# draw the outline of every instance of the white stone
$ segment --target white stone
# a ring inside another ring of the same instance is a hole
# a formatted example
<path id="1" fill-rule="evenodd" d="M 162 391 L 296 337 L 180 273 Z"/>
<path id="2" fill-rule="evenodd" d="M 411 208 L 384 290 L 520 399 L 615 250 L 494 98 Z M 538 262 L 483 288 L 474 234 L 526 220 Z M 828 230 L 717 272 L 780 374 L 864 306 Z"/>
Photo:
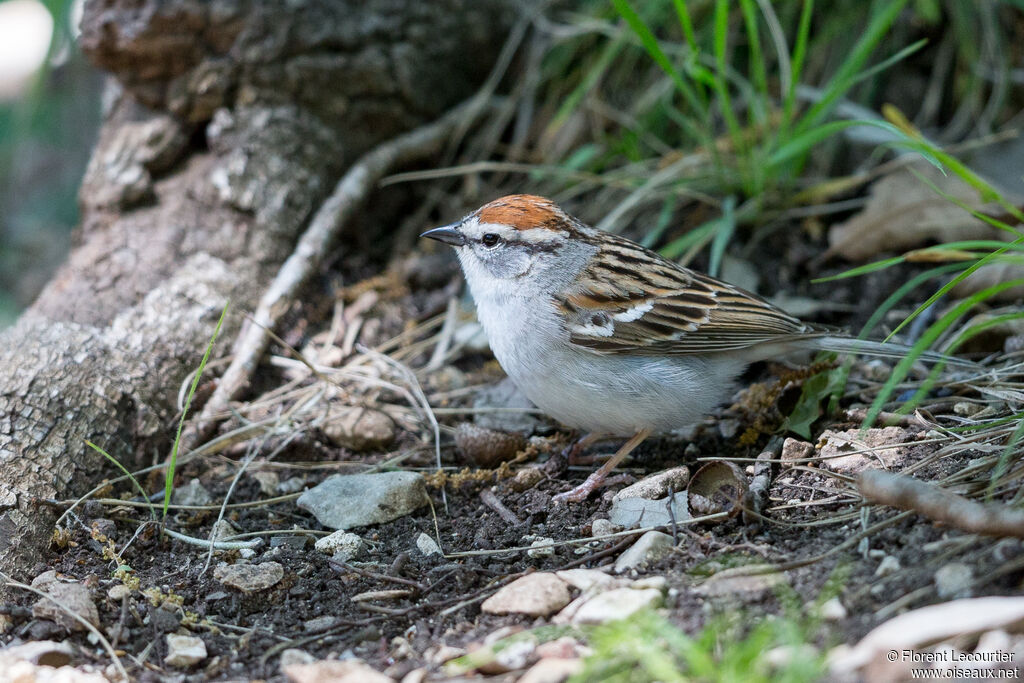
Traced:
<path id="1" fill-rule="evenodd" d="M 168 634 L 166 638 L 168 653 L 164 659 L 165 663 L 170 666 L 185 668 L 193 666 L 207 657 L 207 652 L 205 644 L 200 638 L 192 636 L 172 634 Z"/>
<path id="2" fill-rule="evenodd" d="M 673 541 L 672 537 L 664 533 L 652 530 L 645 533 L 629 548 L 618 558 L 615 564 L 616 573 L 622 573 L 631 569 L 641 568 L 655 562 L 671 553 L 673 548 Z"/>
<path id="3" fill-rule="evenodd" d="M 586 592 L 595 586 L 607 586 L 618 583 L 622 580 L 611 576 L 603 570 L 597 569 L 574 568 L 566 570 L 557 571 L 556 575 L 561 579 L 573 587 Z"/>
<path id="4" fill-rule="evenodd" d="M 833 597 L 822 604 L 820 610 L 820 616 L 827 621 L 840 621 L 846 618 L 848 614 L 846 609 L 838 597 Z"/>
<path id="5" fill-rule="evenodd" d="M 613 534 L 623 529 L 621 527 L 604 518 L 597 518 L 591 524 L 591 535 L 597 537 Z"/>
<path id="6" fill-rule="evenodd" d="M 613 497 L 612 502 L 628 498 L 641 498 L 651 500 L 657 500 L 667 498 L 671 489 L 673 494 L 686 490 L 690 477 L 688 467 L 676 467 L 647 477 L 617 492 Z"/>
<path id="7" fill-rule="evenodd" d="M 245 593 L 251 593 L 263 591 L 277 584 L 284 577 L 284 569 L 282 565 L 276 562 L 270 561 L 256 565 L 248 564 L 240 564 L 229 565 L 222 563 L 214 569 L 214 578 L 222 583 Z"/>
<path id="8" fill-rule="evenodd" d="M 938 596 L 944 599 L 955 599 L 971 597 L 974 577 L 972 568 L 964 563 L 954 562 L 945 565 L 935 572 L 934 579 Z"/>
<path id="9" fill-rule="evenodd" d="M 578 658 L 562 658 L 548 657 L 539 661 L 518 679 L 518 683 L 562 683 L 583 669 L 583 661 Z"/>
<path id="10" fill-rule="evenodd" d="M 900 561 L 894 556 L 886 555 L 879 564 L 875 572 L 875 577 L 884 577 L 892 574 L 901 569 Z"/>
<path id="11" fill-rule="evenodd" d="M 630 588 L 619 588 L 604 592 L 586 601 L 575 613 L 572 619 L 572 623 L 581 624 L 599 624 L 614 620 L 623 619 L 642 609 L 659 607 L 662 603 L 663 599 L 662 591 L 655 589 L 645 589 L 637 590 Z"/>
<path id="12" fill-rule="evenodd" d="M 554 545 L 554 539 L 546 537 L 536 537 L 531 543 L 531 547 L 527 551 L 527 555 L 532 558 L 538 558 L 549 557 L 553 555 L 555 550 Z"/>
<path id="13" fill-rule="evenodd" d="M 363 540 L 359 535 L 343 530 L 339 530 L 317 540 L 315 544 L 316 550 L 334 557 L 338 557 L 343 561 L 347 561 L 358 556 L 363 547 Z"/>
<path id="14" fill-rule="evenodd" d="M 438 555 L 443 555 L 441 548 L 433 538 L 427 534 L 421 532 L 416 539 L 416 545 L 420 552 L 425 556 Z"/>
<path id="15" fill-rule="evenodd" d="M 505 586 L 482 603 L 480 611 L 490 614 L 525 614 L 531 616 L 546 616 L 560 610 L 569 603 L 571 598 L 567 583 L 552 573 L 539 572 L 524 576 Z"/>

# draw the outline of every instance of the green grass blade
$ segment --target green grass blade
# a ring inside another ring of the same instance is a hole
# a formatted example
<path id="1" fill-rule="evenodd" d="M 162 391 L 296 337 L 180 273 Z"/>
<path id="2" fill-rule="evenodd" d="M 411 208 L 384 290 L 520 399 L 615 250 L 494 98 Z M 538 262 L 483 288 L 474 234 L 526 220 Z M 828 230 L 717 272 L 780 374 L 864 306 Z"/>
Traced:
<path id="1" fill-rule="evenodd" d="M 718 277 L 724 253 L 735 231 L 736 225 L 734 210 L 736 202 L 735 197 L 731 196 L 725 199 L 722 206 L 723 214 L 715 229 L 710 251 L 708 273 L 713 277 Z"/>
<path id="2" fill-rule="evenodd" d="M 995 261 L 997 256 L 1007 251 L 1007 247 L 1003 247 L 992 252 L 979 259 L 949 281 L 933 294 L 891 332 L 887 340 L 896 334 L 925 310 L 954 287 L 983 266 Z M 1010 244 L 1018 245 L 1024 243 L 1024 236 Z"/>
<path id="3" fill-rule="evenodd" d="M 853 84 L 856 74 L 861 71 L 880 41 L 884 38 L 908 0 L 895 0 L 886 4 L 882 8 L 870 21 L 852 50 L 823 90 L 823 96 L 809 108 L 796 127 L 797 132 L 802 132 L 817 126 L 832 110 Z"/>
<path id="4" fill-rule="evenodd" d="M 194 377 L 185 401 L 184 407 L 180 418 L 165 477 L 165 485 L 162 515 L 162 519 L 166 518 L 173 490 L 173 481 L 176 464 L 183 426 L 200 379 L 208 362 L 230 305 L 230 301 L 226 302 L 206 350 Z"/>
<path id="5" fill-rule="evenodd" d="M 635 11 L 626 0 L 612 0 L 613 6 L 639 38 L 644 48 L 653 60 L 673 81 L 678 89 L 696 113 L 703 114 L 703 108 L 693 89 L 685 80 L 662 49 L 657 39 L 643 20 Z"/>
<path id="6" fill-rule="evenodd" d="M 104 457 L 124 473 L 141 495 L 142 499 L 147 502 L 152 519 L 157 521 L 158 517 L 155 508 L 150 501 L 149 496 L 138 481 L 131 472 L 130 472 L 116 459 L 99 446 L 87 439 L 85 443 Z"/>
<path id="7" fill-rule="evenodd" d="M 815 284 L 829 282 L 854 277 L 881 270 L 906 261 L 904 256 L 898 256 L 877 261 L 850 269 L 837 274 L 814 279 L 810 281 Z"/>
<path id="8" fill-rule="evenodd" d="M 913 364 L 923 352 L 932 346 L 942 333 L 974 306 L 1009 288 L 1024 285 L 1024 279 L 1016 279 L 995 285 L 980 291 L 966 298 L 926 329 L 919 339 L 915 342 L 907 356 L 899 361 L 869 408 L 862 428 L 867 428 L 872 425 L 898 384 L 905 378 Z M 906 404 L 898 410 L 902 411 L 912 409 L 913 398 L 908 409 Z M 923 392 L 919 390 L 915 397 Z"/>
<path id="9" fill-rule="evenodd" d="M 803 67 L 806 56 L 814 4 L 813 0 L 803 0 L 797 31 L 797 35 L 791 59 L 791 70 L 789 84 L 789 91 L 784 95 L 783 118 L 779 135 L 780 139 L 786 139 L 789 126 L 793 119 L 796 99 L 796 91 L 803 73 Z"/>
<path id="10" fill-rule="evenodd" d="M 659 251 L 661 255 L 669 259 L 673 260 L 677 259 L 692 247 L 708 240 L 715 231 L 720 218 L 715 218 L 693 229 L 665 246 Z"/>

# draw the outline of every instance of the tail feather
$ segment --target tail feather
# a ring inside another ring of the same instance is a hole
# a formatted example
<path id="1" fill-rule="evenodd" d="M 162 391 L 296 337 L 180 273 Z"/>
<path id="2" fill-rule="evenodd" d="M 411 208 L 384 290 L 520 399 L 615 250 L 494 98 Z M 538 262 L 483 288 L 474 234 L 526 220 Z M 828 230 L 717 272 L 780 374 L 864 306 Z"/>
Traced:
<path id="1" fill-rule="evenodd" d="M 807 337 L 807 346 L 811 349 L 830 351 L 841 353 L 895 359 L 902 359 L 910 354 L 912 348 L 903 344 L 862 340 L 850 337 L 831 335 Z M 936 352 L 926 350 L 917 355 L 918 359 L 931 363 L 941 363 L 965 368 L 982 369 L 977 363 Z"/>

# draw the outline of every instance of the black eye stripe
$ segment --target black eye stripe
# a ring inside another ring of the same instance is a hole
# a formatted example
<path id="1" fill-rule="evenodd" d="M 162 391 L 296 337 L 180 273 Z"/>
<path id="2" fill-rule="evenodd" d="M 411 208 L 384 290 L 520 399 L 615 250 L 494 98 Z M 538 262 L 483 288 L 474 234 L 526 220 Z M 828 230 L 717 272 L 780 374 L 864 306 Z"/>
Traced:
<path id="1" fill-rule="evenodd" d="M 556 252 L 563 246 L 561 242 L 557 240 L 544 241 L 540 242 L 528 242 L 515 239 L 506 239 L 497 234 L 498 242 L 494 242 L 488 243 L 485 238 L 492 233 L 485 233 L 483 236 L 470 240 L 486 247 L 493 247 L 500 243 L 503 243 L 511 247 L 523 250 L 530 254 L 542 253 L 552 253 Z"/>

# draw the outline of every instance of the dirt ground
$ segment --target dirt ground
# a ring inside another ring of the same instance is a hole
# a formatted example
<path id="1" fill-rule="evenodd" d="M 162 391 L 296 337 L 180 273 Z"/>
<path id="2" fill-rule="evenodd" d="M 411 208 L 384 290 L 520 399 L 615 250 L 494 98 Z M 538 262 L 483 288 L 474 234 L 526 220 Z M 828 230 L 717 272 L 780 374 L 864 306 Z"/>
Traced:
<path id="1" fill-rule="evenodd" d="M 750 468 L 799 390 L 794 386 L 772 394 L 774 415 L 758 415 L 750 392 L 738 394 L 736 404 L 719 408 L 686 438 L 667 436 L 643 444 L 612 485 L 580 504 L 552 505 L 552 496 L 581 481 L 593 466 L 545 467 L 573 438 L 566 430 L 544 422 L 513 465 L 482 467 L 454 449 L 451 428 L 473 415 L 442 413 L 442 455 L 449 481 L 427 476 L 431 505 L 387 523 L 355 529 L 369 549 L 352 562 L 340 563 L 313 549 L 314 540 L 330 532 L 294 502 L 296 493 L 335 473 L 355 473 L 377 464 L 433 474 L 433 438 L 428 424 L 400 421 L 396 441 L 387 448 L 358 453 L 338 446 L 314 425 L 295 436 L 280 432 L 183 464 L 175 477 L 178 492 L 195 478 L 212 497 L 213 509 L 172 511 L 168 527 L 194 538 L 207 539 L 243 459 L 247 469 L 230 491 L 230 503 L 266 500 L 266 481 L 288 482 L 296 492 L 276 502 L 230 508 L 225 516 L 239 534 L 260 533 L 263 542 L 249 561 L 280 563 L 284 576 L 268 588 L 246 594 L 214 578 L 216 565 L 246 560 L 238 550 L 217 551 L 207 566 L 207 549 L 161 535 L 143 507 L 116 503 L 137 494 L 127 482 L 117 483 L 74 510 L 32 576 L 52 570 L 87 587 L 97 610 L 98 629 L 108 638 L 131 675 L 141 681 L 232 679 L 283 680 L 281 654 L 295 648 L 316 659 L 356 657 L 397 680 L 423 666 L 428 679 L 442 679 L 440 645 L 464 650 L 504 627 L 529 628 L 549 623 L 546 617 L 482 614 L 480 602 L 525 573 L 612 565 L 636 536 L 590 541 L 593 521 L 609 516 L 611 494 L 631 481 L 682 464 L 694 471 L 707 460 L 734 459 L 742 470 Z M 763 521 L 750 525 L 737 516 L 722 522 L 679 525 L 665 529 L 678 542 L 670 555 L 629 575 L 665 577 L 665 609 L 670 621 L 694 635 L 720 614 L 782 614 L 787 593 L 807 605 L 834 593 L 846 610 L 820 623 L 810 636 L 818 649 L 857 641 L 874 627 L 903 610 L 938 602 L 936 571 L 962 562 L 973 571 L 963 596 L 1019 594 L 1024 571 L 1024 549 L 1019 541 L 969 535 L 893 509 L 862 507 L 851 483 L 822 463 L 793 467 L 774 465 Z M 431 357 L 433 343 L 412 347 L 435 332 L 415 332 L 414 326 L 443 313 L 459 286 L 455 263 L 444 253 L 415 256 L 380 278 L 364 267 L 344 272 L 340 281 L 363 283 L 332 293 L 330 276 L 320 283 L 326 295 L 350 308 L 367 292 L 374 292 L 359 314 L 358 342 L 371 348 L 410 330 L 401 363 L 421 369 Z M 39 596 L 24 590 L 0 609 L 6 618 L 0 644 L 49 640 L 70 642 L 69 663 L 111 673 L 108 655 L 92 634 L 32 611 Z M 818 315 L 820 321 L 857 327 L 909 269 L 893 269 L 835 286 L 811 288 L 801 268 L 775 269 L 764 289 L 829 297 L 854 311 Z M 477 388 L 498 382 L 503 375 L 486 352 L 465 348 L 435 370 L 418 374 L 431 403 L 450 409 L 471 407 Z M 958 471 L 983 454 L 970 450 L 928 461 L 936 449 L 927 426 L 910 419 L 902 426 L 899 468 L 924 463 L 914 476 L 932 481 Z M 716 571 L 755 564 L 795 564 L 824 555 L 820 560 L 784 572 L 788 593 L 754 582 L 717 591 L 701 590 Z M 322 305 L 297 308 L 286 341 L 305 351 L 331 329 L 332 310 Z M 167 634 L 188 632 L 204 641 L 207 657 L 189 668 L 167 665 Z M 267 362 L 250 405 L 255 405 L 290 381 L 297 387 L 316 385 L 315 376 L 297 380 L 293 368 Z M 949 425 L 958 390 L 943 387 L 928 404 L 932 419 Z M 333 400 L 402 403 L 394 392 L 351 388 Z M 814 422 L 812 444 L 824 430 L 858 429 L 859 423 L 842 411 Z M 787 367 L 760 363 L 743 380 L 771 388 Z M 870 390 L 873 364 L 855 364 L 851 386 Z M 531 544 L 531 537 L 556 541 L 550 554 L 504 550 Z M 421 553 L 416 541 L 423 533 L 439 541 L 448 557 Z M 538 465 L 544 476 L 526 484 L 515 472 Z M 162 489 L 161 477 L 141 478 L 148 491 Z M 370 591 L 395 591 L 377 599 L 352 599 Z M 496 510 L 486 490 L 520 522 Z M 894 522 L 857 539 L 859 532 L 888 520 Z M 844 410 L 863 402 L 855 394 L 844 399 Z M 263 414 L 294 404 L 286 396 Z M 803 255 L 795 245 L 786 258 L 802 263 Z M 500 680 L 515 680 L 521 672 L 493 673 Z M 479 476 L 452 477 L 464 466 Z M 222 433 L 243 423 L 236 418 L 226 421 Z M 609 454 L 609 445 L 589 450 L 589 454 Z M 328 345 L 345 346 L 337 336 Z"/>

